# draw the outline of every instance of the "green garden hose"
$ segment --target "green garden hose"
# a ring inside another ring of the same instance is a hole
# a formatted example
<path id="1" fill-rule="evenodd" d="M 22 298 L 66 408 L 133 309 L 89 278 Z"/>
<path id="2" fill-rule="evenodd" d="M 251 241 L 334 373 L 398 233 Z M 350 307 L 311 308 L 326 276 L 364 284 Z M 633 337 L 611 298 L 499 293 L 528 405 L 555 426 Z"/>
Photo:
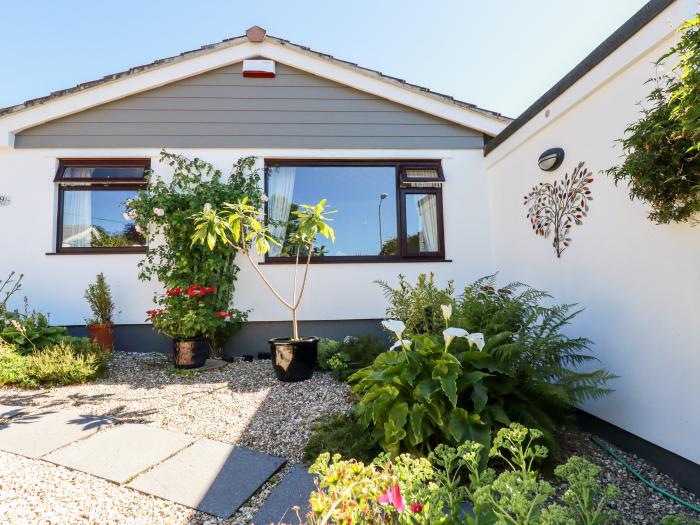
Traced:
<path id="1" fill-rule="evenodd" d="M 646 485 L 654 490 L 694 511 L 700 513 L 700 507 L 693 504 L 678 497 L 659 487 L 644 477 L 637 471 L 633 468 L 621 457 L 601 440 L 594 436 L 590 436 L 591 441 L 592 441 L 614 458 Z"/>

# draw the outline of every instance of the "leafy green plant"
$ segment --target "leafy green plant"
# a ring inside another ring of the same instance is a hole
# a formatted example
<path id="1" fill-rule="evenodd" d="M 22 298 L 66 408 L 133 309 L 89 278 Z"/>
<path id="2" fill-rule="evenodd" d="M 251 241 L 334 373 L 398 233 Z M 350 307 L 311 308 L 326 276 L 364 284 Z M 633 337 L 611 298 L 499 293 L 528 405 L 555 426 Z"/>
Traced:
<path id="1" fill-rule="evenodd" d="M 220 327 L 228 323 L 239 323 L 241 319 L 240 312 L 215 311 L 216 292 L 214 288 L 194 284 L 184 288 L 177 287 L 169 290 L 157 301 L 161 308 L 147 311 L 150 320 L 156 330 L 173 338 L 181 339 L 201 337 L 214 332 Z"/>
<path id="2" fill-rule="evenodd" d="M 415 285 L 408 282 L 403 274 L 398 276 L 398 286 L 394 288 L 384 281 L 375 281 L 382 289 L 389 303 L 386 312 L 387 318 L 400 320 L 405 324 L 406 334 L 410 336 L 414 335 L 437 334 L 444 328 L 444 324 L 441 306 L 453 304 L 455 291 L 453 281 L 449 281 L 444 289 L 439 288 L 434 281 L 434 273 L 420 274 Z"/>
<path id="3" fill-rule="evenodd" d="M 134 199 L 127 203 L 127 212 L 134 220 L 138 230 L 148 236 L 149 252 L 139 264 L 139 279 L 146 281 L 159 280 L 166 289 L 173 289 L 185 283 L 197 283 L 217 289 L 212 303 L 215 311 L 233 311 L 233 299 L 239 267 L 234 262 L 236 250 L 211 250 L 205 246 L 191 244 L 192 215 L 204 210 L 220 208 L 225 202 L 234 202 L 246 197 L 257 206 L 261 205 L 260 170 L 254 169 L 255 159 L 251 157 L 242 158 L 235 162 L 230 172 L 226 174 L 199 158 L 191 159 L 163 150 L 159 161 L 173 169 L 172 177 L 161 177 L 152 172 L 147 175 L 149 184 Z M 220 349 L 238 327 L 238 323 L 228 323 L 216 327 L 215 331 L 207 334 L 214 347 Z M 245 318 L 245 312 L 236 312 L 236 317 Z"/>
<path id="4" fill-rule="evenodd" d="M 511 525 L 606 525 L 616 518 L 616 513 L 606 510 L 607 505 L 618 496 L 615 487 L 597 488 L 599 469 L 581 458 L 573 457 L 557 470 L 569 485 L 561 503 L 553 503 L 554 488 L 539 475 L 534 464 L 547 457 L 547 449 L 538 443 L 543 434 L 537 430 L 513 424 L 498 431 L 488 455 L 507 467 L 498 476 L 493 468 L 483 468 L 483 444 L 467 441 L 456 447 L 440 445 L 425 459 L 419 459 L 407 454 L 396 456 L 382 455 L 369 464 L 351 460 L 344 460 L 338 455 L 321 454 L 310 470 L 320 478 L 310 500 L 312 510 L 304 523 L 314 524 L 337 523 Z M 472 512 L 464 512 L 460 506 L 469 499 L 473 504 Z"/>
<path id="5" fill-rule="evenodd" d="M 691 519 L 686 516 L 679 514 L 669 515 L 664 517 L 659 525 L 700 525 L 700 521 Z"/>
<path id="6" fill-rule="evenodd" d="M 648 107 L 642 107 L 642 116 L 625 130 L 626 136 L 620 140 L 625 158 L 623 163 L 605 171 L 617 184 L 627 182 L 631 199 L 639 199 L 649 204 L 651 208 L 648 218 L 660 224 L 674 222 L 695 221 L 700 206 L 700 14 L 680 28 L 681 36 L 679 43 L 662 56 L 659 65 L 672 56 L 677 56 L 679 60 L 674 69 L 674 74 L 660 74 L 648 81 L 656 85 L 646 99 Z"/>
<path id="7" fill-rule="evenodd" d="M 307 443 L 304 456 L 306 462 L 311 463 L 323 452 L 328 452 L 332 455 L 339 454 L 345 458 L 368 462 L 377 456 L 381 451 L 376 442 L 366 435 L 365 428 L 357 422 L 356 416 L 352 413 L 347 414 L 339 413 L 332 413 L 323 417 L 312 425 L 312 434 Z"/>
<path id="8" fill-rule="evenodd" d="M 101 271 L 96 277 L 95 283 L 88 285 L 84 295 L 91 309 L 93 318 L 86 320 L 86 324 L 112 324 L 114 311 L 115 307 L 112 298 L 110 288 L 106 281 L 104 274 Z"/>
<path id="9" fill-rule="evenodd" d="M 358 336 L 348 336 L 339 341 L 324 339 L 319 342 L 319 350 L 318 357 L 319 369 L 331 371 L 334 378 L 340 381 L 346 381 L 354 372 L 371 364 L 375 358 L 386 350 L 386 342 L 374 334 L 369 333 Z"/>
<path id="10" fill-rule="evenodd" d="M 27 354 L 20 354 L 12 346 L 0 346 L 0 386 L 11 385 L 27 388 L 35 388 L 41 386 L 51 386 L 77 384 L 88 382 L 93 380 L 103 373 L 109 356 L 102 347 L 86 338 L 66 338 L 60 342 L 32 352 Z"/>
<path id="11" fill-rule="evenodd" d="M 401 343 L 402 352 L 392 352 L 377 358 L 373 364 L 349 378 L 358 383 L 354 391 L 361 397 L 358 407 L 361 422 L 371 428 L 382 446 L 391 451 L 404 450 L 424 453 L 440 443 L 455 445 L 465 438 L 487 445 L 489 432 L 514 422 L 541 429 L 549 447 L 555 451 L 554 429 L 571 422 L 571 409 L 583 400 L 602 397 L 610 391 L 605 384 L 614 377 L 603 370 L 581 371 L 575 369 L 594 360 L 589 351 L 590 342 L 584 338 L 570 338 L 561 331 L 579 312 L 570 305 L 543 306 L 551 296 L 516 282 L 497 289 L 494 276 L 488 276 L 467 286 L 462 294 L 455 298 L 446 293 L 444 309 L 434 304 L 430 305 L 431 319 L 441 314 L 443 329 L 449 323 L 452 328 L 440 335 L 419 336 Z M 441 340 L 450 338 L 449 333 L 470 337 L 483 333 L 484 347 L 478 350 L 466 340 L 459 338 L 445 350 Z M 399 313 L 405 310 L 392 304 L 389 310 Z M 403 305 L 405 294 L 399 293 L 398 304 Z M 429 278 L 422 276 L 418 283 L 426 283 Z"/>
<path id="12" fill-rule="evenodd" d="M 326 210 L 326 198 L 315 205 L 301 205 L 293 214 L 296 226 L 295 234 L 286 240 L 296 247 L 294 270 L 293 291 L 291 300 L 284 299 L 267 278 L 252 258 L 251 250 L 254 246 L 261 256 L 270 250 L 270 243 L 281 245 L 280 241 L 271 236 L 269 228 L 261 219 L 263 214 L 258 205 L 246 196 L 237 201 L 223 205 L 224 210 L 209 209 L 195 215 L 195 230 L 191 237 L 191 245 L 206 245 L 210 250 L 215 251 L 218 243 L 233 249 L 242 251 L 255 271 L 279 302 L 291 311 L 293 332 L 292 339 L 299 340 L 297 313 L 306 285 L 311 258 L 314 251 L 314 243 L 319 235 L 334 241 L 335 237 L 334 231 L 329 224 L 332 219 L 328 216 L 336 210 Z M 298 283 L 298 271 L 302 250 L 307 256 L 302 279 Z"/>
<path id="13" fill-rule="evenodd" d="M 8 312 L 6 315 L 6 323 L 0 332 L 0 340 L 14 347 L 18 353 L 25 354 L 42 349 L 48 346 L 59 343 L 63 337 L 67 335 L 67 331 L 65 327 L 59 326 L 53 326 L 49 324 L 49 320 L 47 316 L 38 312 L 32 312 L 29 314 L 21 314 L 17 312 Z"/>
<path id="14" fill-rule="evenodd" d="M 329 361 L 332 358 L 338 353 L 338 349 L 340 342 L 336 340 L 327 338 L 321 338 L 318 343 L 317 354 L 317 366 L 319 370 L 330 371 L 331 369 Z"/>

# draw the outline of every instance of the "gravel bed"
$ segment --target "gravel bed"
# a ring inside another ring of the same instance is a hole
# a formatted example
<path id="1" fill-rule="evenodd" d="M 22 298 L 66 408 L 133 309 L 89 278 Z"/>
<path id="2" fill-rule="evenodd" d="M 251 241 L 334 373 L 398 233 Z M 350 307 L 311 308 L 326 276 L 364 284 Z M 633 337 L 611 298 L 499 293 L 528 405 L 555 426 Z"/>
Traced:
<path id="1" fill-rule="evenodd" d="M 111 416 L 126 422 L 138 422 L 245 447 L 286 458 L 288 465 L 300 461 L 314 421 L 324 414 L 334 411 L 346 411 L 350 406 L 348 385 L 335 381 L 328 373 L 315 373 L 311 380 L 297 383 L 282 383 L 276 379 L 269 361 L 235 362 L 217 370 L 174 373 L 164 354 L 114 353 L 106 376 L 90 384 L 38 390 L 0 388 L 0 403 L 10 405 L 27 405 L 40 409 L 71 409 L 83 414 Z M 0 523 L 91 523 L 246 524 L 289 467 L 285 468 L 229 520 L 220 520 L 177 504 L 166 502 L 82 473 L 0 452 Z"/>
<path id="2" fill-rule="evenodd" d="M 653 490 L 645 485 L 614 458 L 591 441 L 587 433 L 567 433 L 559 436 L 564 456 L 578 455 L 600 466 L 601 474 L 599 478 L 602 484 L 614 484 L 621 490 L 622 496 L 610 505 L 621 513 L 619 524 L 650 525 L 658 525 L 664 516 L 681 513 L 691 519 L 700 520 L 700 515 L 669 498 Z M 700 507 L 700 498 L 682 488 L 671 478 L 657 469 L 649 463 L 633 454 L 629 454 L 602 440 L 628 463 L 633 468 L 652 483 L 678 497 Z"/>

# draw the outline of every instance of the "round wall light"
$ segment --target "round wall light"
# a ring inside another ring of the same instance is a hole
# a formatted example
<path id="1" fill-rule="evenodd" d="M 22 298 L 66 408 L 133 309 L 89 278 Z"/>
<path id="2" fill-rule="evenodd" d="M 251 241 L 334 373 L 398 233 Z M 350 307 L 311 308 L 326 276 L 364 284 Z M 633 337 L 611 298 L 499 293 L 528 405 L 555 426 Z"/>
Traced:
<path id="1" fill-rule="evenodd" d="M 548 149 L 541 154 L 538 160 L 538 164 L 540 168 L 544 171 L 553 171 L 557 169 L 563 162 L 564 158 L 564 149 L 557 147 Z"/>

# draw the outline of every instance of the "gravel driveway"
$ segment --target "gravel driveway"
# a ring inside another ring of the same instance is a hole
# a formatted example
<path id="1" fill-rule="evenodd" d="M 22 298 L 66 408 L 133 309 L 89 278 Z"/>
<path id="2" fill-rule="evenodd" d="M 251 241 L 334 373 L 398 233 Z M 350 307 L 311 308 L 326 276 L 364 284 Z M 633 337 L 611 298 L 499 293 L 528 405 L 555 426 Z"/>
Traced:
<path id="1" fill-rule="evenodd" d="M 320 416 L 331 411 L 343 411 L 349 408 L 347 385 L 337 382 L 328 373 L 316 373 L 311 380 L 298 383 L 283 383 L 276 380 L 269 361 L 237 362 L 217 370 L 176 374 L 168 369 L 166 357 L 162 355 L 114 353 L 107 376 L 91 384 L 40 390 L 0 389 L 0 404 L 72 409 L 83 414 L 113 416 L 125 422 L 146 423 L 192 435 L 243 446 L 270 454 L 285 457 L 291 463 L 301 460 L 304 445 L 311 433 L 310 424 Z M 245 524 L 276 482 L 285 473 L 284 469 L 261 489 L 251 501 L 228 520 L 220 520 L 177 504 L 157 499 L 88 475 L 50 464 L 0 452 L 0 523 L 72 524 L 76 523 L 163 524 L 208 523 Z"/>

